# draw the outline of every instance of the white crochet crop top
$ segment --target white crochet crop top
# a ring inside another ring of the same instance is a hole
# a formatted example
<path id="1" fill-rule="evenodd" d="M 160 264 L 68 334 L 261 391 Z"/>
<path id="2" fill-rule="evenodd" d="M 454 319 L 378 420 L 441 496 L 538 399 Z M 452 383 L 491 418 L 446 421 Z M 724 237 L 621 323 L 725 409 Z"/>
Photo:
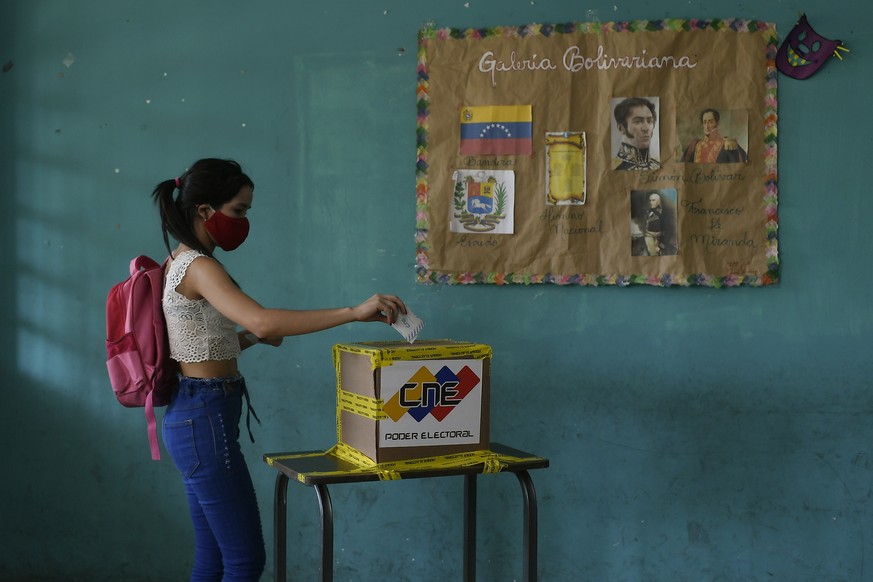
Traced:
<path id="1" fill-rule="evenodd" d="M 228 360 L 236 358 L 241 351 L 235 323 L 217 311 L 206 299 L 192 300 L 176 291 L 191 263 L 198 257 L 206 257 L 201 252 L 191 250 L 180 253 L 171 262 L 166 277 L 162 299 L 162 304 L 167 326 L 171 358 L 179 362 L 192 363 L 213 360 Z"/>

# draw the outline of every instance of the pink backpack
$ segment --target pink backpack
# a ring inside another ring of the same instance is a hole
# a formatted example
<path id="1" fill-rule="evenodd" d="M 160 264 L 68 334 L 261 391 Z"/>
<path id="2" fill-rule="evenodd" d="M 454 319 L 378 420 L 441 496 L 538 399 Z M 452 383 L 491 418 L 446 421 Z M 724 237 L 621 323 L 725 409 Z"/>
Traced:
<path id="1" fill-rule="evenodd" d="M 161 303 L 164 280 L 164 268 L 147 256 L 138 256 L 130 262 L 130 277 L 112 287 L 108 294 L 106 308 L 107 340 L 107 366 L 112 387 L 119 402 L 126 407 L 145 407 L 148 436 L 153 460 L 159 460 L 160 456 L 154 407 L 168 405 L 173 390 L 177 383 L 177 365 L 170 357 L 166 326 Z"/>

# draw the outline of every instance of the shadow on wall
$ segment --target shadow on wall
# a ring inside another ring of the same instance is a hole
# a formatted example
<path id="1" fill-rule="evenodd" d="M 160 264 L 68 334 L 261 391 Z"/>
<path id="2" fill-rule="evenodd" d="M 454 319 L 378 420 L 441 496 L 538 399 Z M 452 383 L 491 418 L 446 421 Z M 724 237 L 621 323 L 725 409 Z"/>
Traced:
<path id="1" fill-rule="evenodd" d="M 184 494 L 171 463 L 150 462 L 143 409 L 123 409 L 114 398 L 105 367 L 105 299 L 110 280 L 125 277 L 126 263 L 118 275 L 105 268 L 99 231 L 89 230 L 81 218 L 99 207 L 83 185 L 82 169 L 60 160 L 40 170 L 29 168 L 27 175 L 34 183 L 24 184 L 12 174 L 17 195 L 13 212 L 2 213 L 8 224 L 2 235 L 18 237 L 8 242 L 9 272 L 2 278 L 4 318 L 4 395 L 8 421 L 1 423 L 7 473 L 0 486 L 3 521 L 0 541 L 7 555 L 0 567 L 0 579 L 55 580 L 153 580 L 184 579 L 190 567 L 190 531 Z M 27 156 L 18 151 L 18 166 L 40 165 L 39 155 Z"/>
<path id="2" fill-rule="evenodd" d="M 105 385 L 72 380 L 63 391 L 60 382 L 48 383 L 21 373 L 7 394 L 7 405 L 16 419 L 4 437 L 4 465 L 15 468 L 0 485 L 3 510 L 2 543 L 6 557 L 0 567 L 0 580 L 153 580 L 186 579 L 191 563 L 191 535 L 184 492 L 171 461 L 151 462 L 142 409 L 125 409 L 116 403 L 107 381 Z"/>

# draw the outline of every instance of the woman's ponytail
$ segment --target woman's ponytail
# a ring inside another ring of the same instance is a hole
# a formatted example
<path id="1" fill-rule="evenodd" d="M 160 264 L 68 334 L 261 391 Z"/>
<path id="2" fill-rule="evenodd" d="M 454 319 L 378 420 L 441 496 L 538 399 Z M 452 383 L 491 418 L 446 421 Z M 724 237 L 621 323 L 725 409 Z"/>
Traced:
<path id="1" fill-rule="evenodd" d="M 161 221 L 162 236 L 168 253 L 172 254 L 169 239 L 170 235 L 176 240 L 211 257 L 212 255 L 197 238 L 192 228 L 192 216 L 187 215 L 195 211 L 193 206 L 186 208 L 183 200 L 184 194 L 183 190 L 184 184 L 182 177 L 163 181 L 156 186 L 152 194 L 155 203 L 158 207 Z M 178 197 L 174 197 L 177 187 L 180 191 Z"/>

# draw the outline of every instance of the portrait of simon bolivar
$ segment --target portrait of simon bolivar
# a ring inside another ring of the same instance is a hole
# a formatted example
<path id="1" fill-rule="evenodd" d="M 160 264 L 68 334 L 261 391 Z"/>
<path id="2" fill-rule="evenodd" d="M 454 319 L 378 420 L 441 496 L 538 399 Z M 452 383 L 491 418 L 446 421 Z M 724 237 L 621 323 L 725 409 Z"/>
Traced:
<path id="1" fill-rule="evenodd" d="M 686 114 L 677 121 L 677 133 L 683 146 L 680 161 L 687 163 L 744 163 L 748 161 L 748 110 L 722 110 L 714 108 L 705 108 L 695 113 Z"/>

